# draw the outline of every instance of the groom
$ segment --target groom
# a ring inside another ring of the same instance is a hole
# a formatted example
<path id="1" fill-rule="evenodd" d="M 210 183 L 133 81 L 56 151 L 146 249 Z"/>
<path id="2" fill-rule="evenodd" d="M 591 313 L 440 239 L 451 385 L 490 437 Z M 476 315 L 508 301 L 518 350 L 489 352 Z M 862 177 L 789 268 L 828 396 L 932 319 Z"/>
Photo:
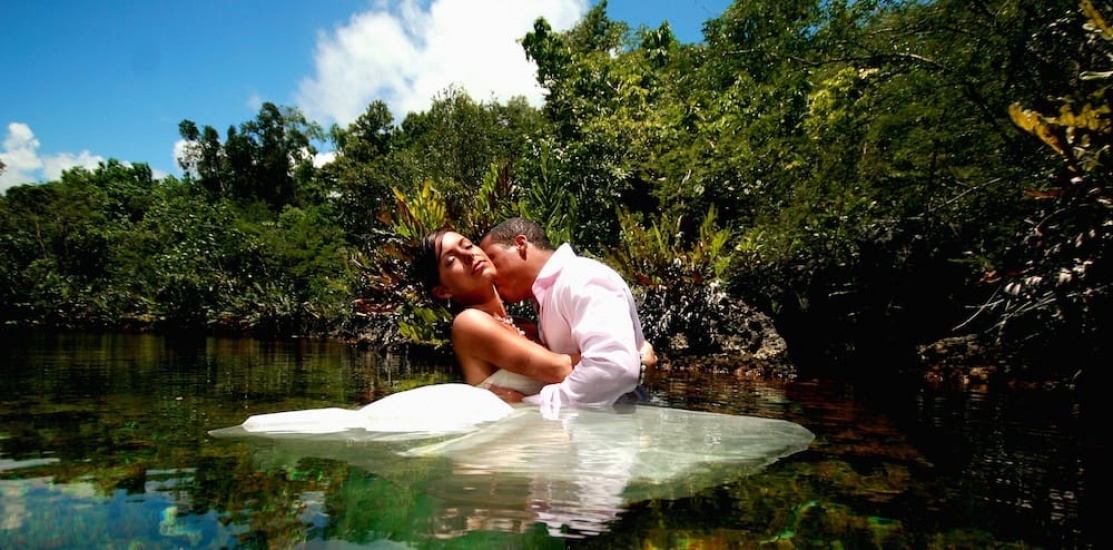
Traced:
<path id="1" fill-rule="evenodd" d="M 579 405 L 610 405 L 636 389 L 642 371 L 639 350 L 645 341 L 632 294 L 626 282 L 611 268 L 597 261 L 576 255 L 567 242 L 554 250 L 542 228 L 535 222 L 517 216 L 498 224 L 482 238 L 480 245 L 497 270 L 496 285 L 505 302 L 518 302 L 529 298 L 536 308 L 541 342 L 556 353 L 581 353 L 581 361 L 562 382 L 544 386 L 538 395 L 526 397 L 524 401 L 541 405 L 543 411 L 559 411 L 560 406 Z"/>

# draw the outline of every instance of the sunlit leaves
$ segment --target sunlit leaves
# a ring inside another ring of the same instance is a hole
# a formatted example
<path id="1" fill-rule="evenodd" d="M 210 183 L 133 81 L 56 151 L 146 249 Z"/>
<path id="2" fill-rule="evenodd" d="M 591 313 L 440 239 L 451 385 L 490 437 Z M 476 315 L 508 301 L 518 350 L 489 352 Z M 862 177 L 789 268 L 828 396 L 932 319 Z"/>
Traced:
<path id="1" fill-rule="evenodd" d="M 392 227 L 395 233 L 402 238 L 414 242 L 418 242 L 427 234 L 439 228 L 449 225 L 446 202 L 430 182 L 426 182 L 417 194 L 408 197 L 398 189 L 394 190 L 396 201 L 396 215 L 392 220 Z"/>
<path id="2" fill-rule="evenodd" d="M 1090 172 L 1097 168 L 1108 144 L 1103 146 L 1101 136 L 1113 134 L 1113 111 L 1109 104 L 1092 105 L 1088 103 L 1079 107 L 1079 112 L 1075 113 L 1072 105 L 1066 104 L 1061 106 L 1058 116 L 1045 116 L 1031 109 L 1024 109 L 1015 104 L 1010 106 L 1009 113 L 1013 121 L 1018 127 L 1035 135 L 1064 159 L 1071 170 L 1081 174 Z"/>

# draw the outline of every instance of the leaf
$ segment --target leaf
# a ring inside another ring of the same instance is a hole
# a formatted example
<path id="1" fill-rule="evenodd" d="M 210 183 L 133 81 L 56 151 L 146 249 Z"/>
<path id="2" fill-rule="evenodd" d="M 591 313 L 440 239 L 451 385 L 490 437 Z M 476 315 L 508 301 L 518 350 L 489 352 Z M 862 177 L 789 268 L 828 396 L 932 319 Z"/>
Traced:
<path id="1" fill-rule="evenodd" d="M 1055 132 L 1053 126 L 1045 123 L 1045 119 L 1042 115 L 1035 111 L 1021 108 L 1016 103 L 1009 106 L 1009 116 L 1018 127 L 1035 135 L 1061 155 L 1065 155 L 1065 145 L 1062 139 Z"/>

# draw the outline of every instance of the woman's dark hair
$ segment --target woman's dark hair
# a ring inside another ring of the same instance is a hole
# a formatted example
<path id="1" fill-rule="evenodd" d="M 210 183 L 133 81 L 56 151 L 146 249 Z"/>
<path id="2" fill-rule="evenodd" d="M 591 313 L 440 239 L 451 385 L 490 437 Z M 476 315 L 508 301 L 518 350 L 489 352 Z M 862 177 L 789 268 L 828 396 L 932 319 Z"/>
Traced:
<path id="1" fill-rule="evenodd" d="M 415 272 L 427 292 L 431 294 L 433 289 L 440 284 L 439 265 L 439 249 L 440 241 L 446 233 L 454 231 L 451 227 L 445 226 L 425 236 L 415 259 Z"/>

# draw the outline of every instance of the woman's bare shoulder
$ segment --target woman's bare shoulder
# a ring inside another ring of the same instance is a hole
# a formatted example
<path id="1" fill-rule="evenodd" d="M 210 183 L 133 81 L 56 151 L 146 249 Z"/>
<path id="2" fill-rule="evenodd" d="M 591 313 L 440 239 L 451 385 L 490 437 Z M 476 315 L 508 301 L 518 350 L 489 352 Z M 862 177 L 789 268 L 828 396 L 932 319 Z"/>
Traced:
<path id="1" fill-rule="evenodd" d="M 474 308 L 468 308 L 456 314 L 452 323 L 452 328 L 454 332 L 461 331 L 475 330 L 481 328 L 488 327 L 495 321 L 489 314 Z"/>

